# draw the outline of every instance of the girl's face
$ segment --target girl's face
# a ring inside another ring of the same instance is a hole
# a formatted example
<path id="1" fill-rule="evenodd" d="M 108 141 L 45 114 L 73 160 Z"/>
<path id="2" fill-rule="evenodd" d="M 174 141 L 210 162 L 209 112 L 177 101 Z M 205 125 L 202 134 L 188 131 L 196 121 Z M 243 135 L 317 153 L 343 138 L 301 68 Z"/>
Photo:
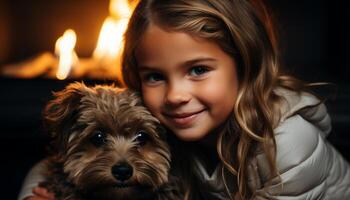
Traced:
<path id="1" fill-rule="evenodd" d="M 141 42 L 136 51 L 136 56 L 142 88 L 143 99 L 145 104 L 154 116 L 155 116 L 179 138 L 186 141 L 196 141 L 202 139 L 222 124 L 233 110 L 237 94 L 238 82 L 235 60 L 227 54 L 215 43 L 201 38 L 197 38 L 182 32 L 168 32 L 156 26 L 152 26 L 147 29 Z"/>

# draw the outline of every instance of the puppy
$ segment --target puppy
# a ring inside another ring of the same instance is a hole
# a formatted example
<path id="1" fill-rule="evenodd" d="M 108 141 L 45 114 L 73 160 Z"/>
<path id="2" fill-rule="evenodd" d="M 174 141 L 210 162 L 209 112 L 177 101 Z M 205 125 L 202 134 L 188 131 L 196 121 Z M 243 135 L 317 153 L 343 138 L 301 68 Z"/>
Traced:
<path id="1" fill-rule="evenodd" d="M 169 181 L 170 159 L 170 152 L 165 137 L 165 132 L 158 122 L 142 104 L 140 97 L 134 92 L 110 86 L 102 86 L 88 87 L 81 83 L 74 83 L 69 85 L 62 91 L 55 93 L 55 98 L 48 103 L 44 111 L 44 123 L 51 134 L 53 141 L 54 155 L 47 160 L 48 169 L 45 175 L 46 179 L 41 185 L 55 194 L 56 199 L 74 200 L 79 199 L 110 200 L 119 200 L 126 199 L 130 200 L 153 199 L 182 199 L 174 181 Z"/>

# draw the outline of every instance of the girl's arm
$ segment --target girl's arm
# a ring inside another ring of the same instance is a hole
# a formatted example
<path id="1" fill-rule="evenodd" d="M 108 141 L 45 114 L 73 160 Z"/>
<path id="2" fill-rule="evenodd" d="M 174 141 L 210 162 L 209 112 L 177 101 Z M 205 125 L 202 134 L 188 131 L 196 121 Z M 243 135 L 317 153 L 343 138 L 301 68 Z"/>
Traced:
<path id="1" fill-rule="evenodd" d="M 42 174 L 43 170 L 45 170 L 45 163 L 44 161 L 40 161 L 40 162 L 33 166 L 32 168 L 27 175 L 22 185 L 22 187 L 18 196 L 18 200 L 25 200 L 23 199 L 30 200 L 45 200 L 54 199 L 52 194 L 48 193 L 44 188 L 38 188 L 38 184 L 44 180 L 44 176 Z"/>

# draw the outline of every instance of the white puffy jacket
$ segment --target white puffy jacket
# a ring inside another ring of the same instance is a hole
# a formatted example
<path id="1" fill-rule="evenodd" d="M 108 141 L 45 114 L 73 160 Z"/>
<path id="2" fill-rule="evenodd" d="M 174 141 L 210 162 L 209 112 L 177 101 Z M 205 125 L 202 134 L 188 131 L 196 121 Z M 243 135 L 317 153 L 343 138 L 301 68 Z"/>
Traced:
<path id="1" fill-rule="evenodd" d="M 269 186 L 266 184 L 269 176 L 269 168 L 268 163 L 263 153 L 256 153 L 256 155 L 251 161 L 248 170 L 248 175 L 249 185 L 252 191 L 255 191 L 254 199 L 312 200 L 316 199 L 339 200 L 350 200 L 350 168 L 349 164 L 326 139 L 331 130 L 331 122 L 325 106 L 316 98 L 310 94 L 306 93 L 299 94 L 284 89 L 280 89 L 275 92 L 286 99 L 281 107 L 282 117 L 278 126 L 275 130 L 275 134 L 277 149 L 277 166 L 280 176 L 275 178 Z M 221 173 L 218 166 L 212 175 L 208 175 L 199 159 L 195 159 L 195 164 L 197 175 L 203 188 L 201 197 L 208 200 L 221 199 L 219 200 L 228 199 L 224 191 L 223 184 L 218 181 Z"/>

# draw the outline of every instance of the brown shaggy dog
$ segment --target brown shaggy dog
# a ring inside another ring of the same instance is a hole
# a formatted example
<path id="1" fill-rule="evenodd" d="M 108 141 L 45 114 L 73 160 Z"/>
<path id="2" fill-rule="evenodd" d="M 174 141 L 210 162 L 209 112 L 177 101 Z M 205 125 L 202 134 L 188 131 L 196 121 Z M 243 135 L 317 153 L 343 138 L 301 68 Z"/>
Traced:
<path id="1" fill-rule="evenodd" d="M 144 199 L 181 199 L 174 180 L 170 182 L 168 174 L 170 167 L 170 152 L 165 139 L 165 131 L 160 125 L 158 120 L 143 106 L 140 98 L 136 93 L 111 86 L 96 86 L 92 88 L 80 83 L 73 83 L 62 91 L 55 93 L 55 99 L 48 103 L 44 112 L 44 121 L 53 138 L 55 153 L 47 162 L 48 170 L 45 183 L 40 184 L 56 194 L 56 199 L 93 199 L 97 200 Z"/>

